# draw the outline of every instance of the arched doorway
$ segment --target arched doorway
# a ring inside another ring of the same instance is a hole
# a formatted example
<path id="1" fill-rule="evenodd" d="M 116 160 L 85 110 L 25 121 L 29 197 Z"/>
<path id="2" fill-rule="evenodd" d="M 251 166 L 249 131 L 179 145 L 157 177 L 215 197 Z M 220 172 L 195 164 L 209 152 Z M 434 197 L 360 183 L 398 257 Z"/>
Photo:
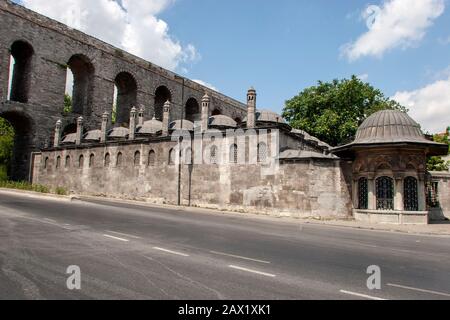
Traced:
<path id="1" fill-rule="evenodd" d="M 130 73 L 126 72 L 121 72 L 116 76 L 115 81 L 115 96 L 116 96 L 113 113 L 115 112 L 115 123 L 122 125 L 129 124 L 130 112 L 133 106 L 136 106 L 137 98 L 137 91 L 138 87 L 135 79 Z"/>
<path id="2" fill-rule="evenodd" d="M 222 115 L 222 113 L 219 109 L 215 109 L 212 113 L 212 116 Z"/>
<path id="3" fill-rule="evenodd" d="M 0 117 L 7 121 L 4 121 L 12 127 L 14 132 L 13 139 L 12 156 L 10 162 L 9 161 L 8 175 L 11 180 L 20 181 L 24 181 L 29 179 L 28 175 L 30 167 L 31 154 L 35 148 L 33 141 L 35 135 L 33 122 L 30 117 L 20 112 L 12 111 L 0 113 Z"/>
<path id="4" fill-rule="evenodd" d="M 17 41 L 12 44 L 10 50 L 11 54 L 10 87 L 9 100 L 23 103 L 27 103 L 29 99 L 29 92 L 31 84 L 31 78 L 32 60 L 34 51 L 31 45 L 24 41 Z"/>
<path id="5" fill-rule="evenodd" d="M 161 86 L 156 89 L 155 94 L 154 108 L 155 116 L 157 120 L 162 121 L 163 119 L 163 108 L 166 101 L 171 101 L 172 99 L 170 91 L 167 87 L 163 86 Z"/>
<path id="6" fill-rule="evenodd" d="M 197 101 L 195 98 L 190 98 L 186 103 L 186 119 L 194 123 L 196 121 L 202 120 L 201 119 L 201 114 L 198 102 Z"/>

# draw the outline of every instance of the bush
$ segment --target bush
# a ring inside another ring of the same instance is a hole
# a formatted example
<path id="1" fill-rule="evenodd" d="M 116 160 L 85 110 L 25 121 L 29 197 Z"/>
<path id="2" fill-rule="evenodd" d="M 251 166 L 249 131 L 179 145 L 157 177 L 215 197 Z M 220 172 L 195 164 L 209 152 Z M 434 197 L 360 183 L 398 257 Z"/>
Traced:
<path id="1" fill-rule="evenodd" d="M 62 187 L 58 187 L 55 189 L 55 193 L 58 195 L 67 195 L 68 193 L 66 189 Z"/>
<path id="2" fill-rule="evenodd" d="M 23 181 L 18 182 L 5 180 L 0 180 L 0 188 L 4 188 L 20 190 L 31 191 L 42 193 L 49 193 L 50 191 L 48 187 L 41 185 L 33 184 Z"/>
<path id="3" fill-rule="evenodd" d="M 7 170 L 7 166 L 5 165 L 0 165 L 0 181 L 6 181 L 8 179 Z"/>

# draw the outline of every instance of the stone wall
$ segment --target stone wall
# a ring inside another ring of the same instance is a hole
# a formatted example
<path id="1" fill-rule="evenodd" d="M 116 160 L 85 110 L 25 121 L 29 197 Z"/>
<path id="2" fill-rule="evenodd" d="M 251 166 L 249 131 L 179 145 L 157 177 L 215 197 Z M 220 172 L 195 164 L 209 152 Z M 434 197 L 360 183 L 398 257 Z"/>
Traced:
<path id="1" fill-rule="evenodd" d="M 31 124 L 27 127 L 19 128 L 19 147 L 14 150 L 19 161 L 13 173 L 16 179 L 23 179 L 27 177 L 30 153 L 44 146 L 47 140 L 51 141 L 55 123 L 59 119 L 63 119 L 63 128 L 75 123 L 77 116 L 84 115 L 86 130 L 100 128 L 101 116 L 104 111 L 112 112 L 115 78 L 122 71 L 132 75 L 137 85 L 136 106 L 145 108 L 145 116 L 148 120 L 154 113 L 154 101 L 156 89 L 163 85 L 170 91 L 172 102 L 171 116 L 172 120 L 180 119 L 188 99 L 195 98 L 200 106 L 202 96 L 207 92 L 211 98 L 211 110 L 219 109 L 222 114 L 235 118 L 244 119 L 246 112 L 246 106 L 237 101 L 130 54 L 103 42 L 9 1 L 0 1 L 0 116 L 10 121 L 16 129 L 25 121 Z M 67 70 L 69 63 L 74 56 L 80 57 L 93 68 L 88 91 L 90 97 L 85 99 L 80 113 L 63 114 L 64 98 Z M 8 101 L 9 69 L 12 45 L 18 41 L 25 43 L 31 47 L 33 52 L 30 62 L 30 66 L 28 98 L 26 103 Z"/>
<path id="2" fill-rule="evenodd" d="M 347 180 L 338 160 L 329 159 L 323 160 L 306 159 L 292 163 L 281 163 L 278 170 L 266 176 L 264 166 L 259 164 L 228 164 L 220 165 L 208 164 L 188 166 L 182 164 L 180 186 L 182 204 L 210 208 L 296 217 L 337 217 L 344 218 L 350 216 L 352 207 Z M 62 186 L 75 193 L 98 195 L 128 199 L 141 199 L 152 202 L 174 204 L 178 204 L 178 165 L 169 165 L 169 150 L 176 145 L 167 139 L 132 144 L 125 142 L 80 149 L 74 147 L 53 151 L 45 151 L 35 157 L 33 182 L 55 187 Z M 148 155 L 151 149 L 156 152 L 156 165 L 148 165 Z M 116 167 L 116 158 L 119 151 L 123 153 L 123 166 Z M 141 156 L 140 165 L 134 165 L 134 156 L 137 150 Z M 106 153 L 110 153 L 110 166 L 105 168 L 104 161 Z M 84 164 L 82 168 L 78 168 L 78 159 L 82 153 L 84 157 Z M 89 158 L 92 153 L 95 157 L 95 163 L 89 168 Z M 70 155 L 70 165 L 65 168 L 65 158 Z M 57 156 L 60 156 L 60 167 L 56 168 Z"/>
<path id="3" fill-rule="evenodd" d="M 444 218 L 450 219 L 450 173 L 442 172 L 432 172 L 432 181 L 438 182 L 438 198 L 440 206 L 439 208 L 435 208 L 431 209 L 431 214 L 434 219 L 438 220 Z"/>

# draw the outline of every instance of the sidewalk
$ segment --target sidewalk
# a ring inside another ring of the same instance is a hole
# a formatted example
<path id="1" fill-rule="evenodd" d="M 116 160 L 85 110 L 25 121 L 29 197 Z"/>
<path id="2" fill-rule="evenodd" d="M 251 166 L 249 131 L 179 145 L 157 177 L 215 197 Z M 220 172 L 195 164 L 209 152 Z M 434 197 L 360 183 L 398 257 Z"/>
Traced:
<path id="1" fill-rule="evenodd" d="M 244 218 L 291 223 L 296 223 L 328 226 L 366 230 L 390 232 L 395 232 L 411 234 L 442 236 L 450 236 L 450 221 L 437 222 L 427 225 L 404 225 L 382 224 L 371 224 L 353 220 L 320 220 L 311 218 L 305 219 L 300 219 L 285 217 L 277 217 L 265 215 L 259 215 L 251 213 L 237 213 L 237 212 L 195 207 L 182 207 L 174 205 L 160 204 L 156 204 L 143 201 L 129 200 L 101 197 L 81 195 L 62 196 L 60 195 L 39 193 L 30 191 L 15 190 L 0 188 L 0 194 L 3 193 L 57 201 L 67 201 L 71 202 L 75 201 L 88 202 L 102 202 L 133 205 L 152 208 L 169 209 L 181 211 L 209 214 L 237 216 Z"/>

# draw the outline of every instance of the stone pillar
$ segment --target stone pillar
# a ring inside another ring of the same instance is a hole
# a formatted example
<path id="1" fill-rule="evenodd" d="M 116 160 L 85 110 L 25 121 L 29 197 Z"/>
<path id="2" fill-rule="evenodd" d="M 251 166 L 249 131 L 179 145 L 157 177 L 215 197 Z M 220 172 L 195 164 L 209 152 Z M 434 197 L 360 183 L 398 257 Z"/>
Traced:
<path id="1" fill-rule="evenodd" d="M 81 145 L 83 132 L 83 117 L 80 116 L 77 120 L 77 124 L 76 139 L 76 145 Z"/>
<path id="2" fill-rule="evenodd" d="M 210 97 L 206 94 L 205 94 L 202 99 L 202 104 L 201 123 L 201 132 L 205 132 L 208 130 L 209 120 L 209 115 Z"/>
<path id="3" fill-rule="evenodd" d="M 255 128 L 256 126 L 256 92 L 254 88 L 253 87 L 248 90 L 247 97 L 247 128 Z"/>
<path id="4" fill-rule="evenodd" d="M 129 135 L 129 140 L 134 140 L 135 138 L 136 127 L 137 115 L 137 110 L 134 106 L 131 110 L 130 115 Z"/>
<path id="5" fill-rule="evenodd" d="M 426 184 L 425 174 L 421 174 L 419 175 L 418 184 L 418 203 L 419 211 L 427 211 L 426 196 L 426 191 L 425 182 Z"/>
<path id="6" fill-rule="evenodd" d="M 352 181 L 352 189 L 353 207 L 355 209 L 359 209 L 358 185 L 358 181 L 360 181 L 356 178 L 355 177 Z"/>
<path id="7" fill-rule="evenodd" d="M 104 143 L 107 141 L 107 137 L 108 123 L 109 116 L 108 112 L 105 111 L 102 116 L 101 134 L 100 142 L 103 143 Z"/>
<path id="8" fill-rule="evenodd" d="M 162 132 L 163 137 L 164 136 L 168 136 L 169 134 L 169 130 L 170 114 L 170 110 L 171 104 L 169 100 L 164 104 L 163 111 Z"/>
<path id="9" fill-rule="evenodd" d="M 371 210 L 375 210 L 377 209 L 376 202 L 376 191 L 374 175 L 369 175 L 368 180 L 368 209 Z"/>
<path id="10" fill-rule="evenodd" d="M 144 122 L 144 111 L 145 113 L 144 107 L 142 107 L 139 109 L 138 118 L 138 124 L 139 126 L 143 126 Z"/>
<path id="11" fill-rule="evenodd" d="M 58 120 L 56 123 L 55 129 L 54 140 L 54 148 L 59 147 L 61 139 L 61 128 L 62 124 L 61 120 Z"/>
<path id="12" fill-rule="evenodd" d="M 395 177 L 395 183 L 394 206 L 394 210 L 399 211 L 404 211 L 404 194 L 403 177 Z"/>

